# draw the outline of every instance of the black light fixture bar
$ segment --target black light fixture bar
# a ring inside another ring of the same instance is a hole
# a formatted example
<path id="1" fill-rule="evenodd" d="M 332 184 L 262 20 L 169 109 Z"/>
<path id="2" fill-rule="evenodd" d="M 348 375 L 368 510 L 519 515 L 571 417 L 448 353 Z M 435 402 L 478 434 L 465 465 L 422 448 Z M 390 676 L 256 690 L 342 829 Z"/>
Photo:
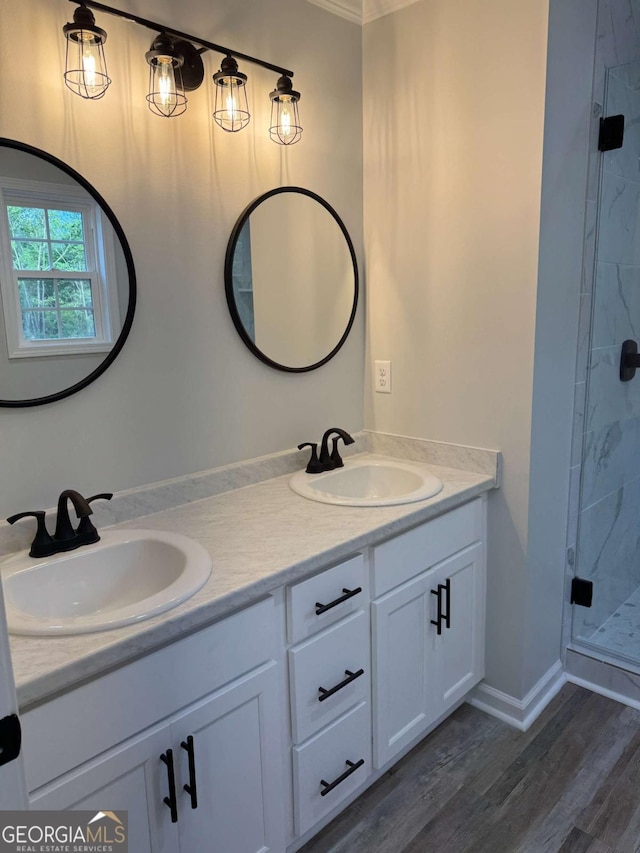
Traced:
<path id="1" fill-rule="evenodd" d="M 259 66 L 287 77 L 294 77 L 294 72 L 281 67 L 251 56 L 199 38 L 127 12 L 122 11 L 93 0 L 69 0 L 79 6 L 86 6 L 126 20 L 160 33 L 165 33 L 186 41 L 199 45 L 204 49 L 227 55 Z"/>

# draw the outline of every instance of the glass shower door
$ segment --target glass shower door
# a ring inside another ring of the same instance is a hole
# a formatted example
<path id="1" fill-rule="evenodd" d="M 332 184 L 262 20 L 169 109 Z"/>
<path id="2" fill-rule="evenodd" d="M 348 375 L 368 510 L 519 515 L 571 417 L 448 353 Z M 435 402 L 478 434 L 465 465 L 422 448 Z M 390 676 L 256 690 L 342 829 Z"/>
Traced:
<path id="1" fill-rule="evenodd" d="M 581 646 L 640 668 L 640 370 L 634 380 L 622 382 L 619 374 L 622 343 L 630 338 L 640 343 L 640 62 L 608 69 L 604 116 L 625 115 L 623 147 L 601 153 L 595 265 L 592 294 L 576 558 L 576 576 L 594 582 L 592 607 L 572 607 L 572 640 L 576 647 Z"/>

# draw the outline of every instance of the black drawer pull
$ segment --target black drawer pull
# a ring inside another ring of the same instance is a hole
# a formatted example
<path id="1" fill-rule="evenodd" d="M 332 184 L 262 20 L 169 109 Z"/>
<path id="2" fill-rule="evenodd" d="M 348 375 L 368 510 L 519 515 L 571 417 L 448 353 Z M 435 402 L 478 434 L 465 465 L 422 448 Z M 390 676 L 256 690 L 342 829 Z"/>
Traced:
<path id="1" fill-rule="evenodd" d="M 188 756 L 189 784 L 183 784 L 183 790 L 190 794 L 192 810 L 198 808 L 196 772 L 195 763 L 194 740 L 193 736 L 189 735 L 186 741 L 181 741 L 181 747 L 187 752 Z"/>
<path id="2" fill-rule="evenodd" d="M 450 621 L 451 599 L 451 583 L 449 577 L 443 585 L 439 583 L 436 590 L 431 590 L 431 594 L 437 595 L 437 615 L 436 620 L 430 620 L 431 624 L 436 626 L 438 635 L 442 635 L 442 621 L 447 629 L 451 628 Z M 446 613 L 443 609 L 443 604 L 442 595 L 443 591 L 446 595 Z"/>
<path id="3" fill-rule="evenodd" d="M 356 589 L 350 590 L 346 588 L 342 588 L 343 595 L 328 604 L 322 604 L 316 601 L 316 615 L 320 615 L 340 604 L 352 597 L 362 592 L 362 587 L 357 587 Z"/>
<path id="4" fill-rule="evenodd" d="M 322 687 L 318 688 L 320 695 L 317 701 L 322 702 L 358 678 L 364 674 L 364 669 L 362 668 L 355 672 L 345 670 L 345 675 L 348 677 L 330 689 L 326 689 Z"/>
<path id="5" fill-rule="evenodd" d="M 445 583 L 446 597 L 446 605 L 445 626 L 449 630 L 451 626 L 450 622 L 451 602 L 451 581 L 448 577 Z"/>
<path id="6" fill-rule="evenodd" d="M 321 786 L 324 786 L 320 793 L 322 797 L 325 796 L 336 787 L 340 784 L 365 763 L 364 759 L 360 759 L 358 762 L 354 763 L 348 760 L 346 762 L 348 769 L 331 783 L 327 783 L 325 780 L 321 780 Z"/>
<path id="7" fill-rule="evenodd" d="M 178 823 L 178 817 L 174 768 L 173 753 L 172 749 L 169 749 L 160 756 L 160 760 L 167 766 L 168 783 L 169 791 L 169 796 L 163 798 L 163 802 L 171 810 L 171 823 Z"/>

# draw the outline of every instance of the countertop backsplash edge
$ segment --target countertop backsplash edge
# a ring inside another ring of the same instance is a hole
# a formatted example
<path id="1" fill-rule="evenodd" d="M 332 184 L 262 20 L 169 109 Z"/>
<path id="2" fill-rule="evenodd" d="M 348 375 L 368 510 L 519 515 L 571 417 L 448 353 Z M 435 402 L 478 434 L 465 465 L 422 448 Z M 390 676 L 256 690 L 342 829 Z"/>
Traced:
<path id="1" fill-rule="evenodd" d="M 93 520 L 98 529 L 134 520 L 281 476 L 294 473 L 304 467 L 308 453 L 292 449 L 271 454 L 133 488 L 116 493 L 111 501 L 93 504 Z M 354 434 L 355 444 L 343 449 L 345 457 L 367 452 L 493 476 L 497 487 L 500 479 L 501 454 L 497 451 L 364 430 Z M 6 521 L 0 521 L 0 559 L 28 547 L 33 537 L 34 529 L 32 520 L 24 520 L 11 527 Z M 95 484 L 96 489 L 107 489 L 109 484 Z M 49 518 L 56 514 L 54 508 L 46 510 Z M 25 507 L 16 507 L 15 512 L 24 511 Z M 69 485 L 61 484 L 61 490 Z"/>

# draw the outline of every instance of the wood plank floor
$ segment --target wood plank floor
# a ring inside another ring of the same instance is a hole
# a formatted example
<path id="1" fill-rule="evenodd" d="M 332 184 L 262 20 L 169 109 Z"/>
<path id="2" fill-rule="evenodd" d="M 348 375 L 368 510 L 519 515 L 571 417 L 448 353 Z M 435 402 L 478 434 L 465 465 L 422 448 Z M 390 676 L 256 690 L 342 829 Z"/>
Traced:
<path id="1" fill-rule="evenodd" d="M 302 849 L 302 853 L 510 853 L 640 853 L 640 712 L 568 683 L 526 734 L 465 704 Z"/>

